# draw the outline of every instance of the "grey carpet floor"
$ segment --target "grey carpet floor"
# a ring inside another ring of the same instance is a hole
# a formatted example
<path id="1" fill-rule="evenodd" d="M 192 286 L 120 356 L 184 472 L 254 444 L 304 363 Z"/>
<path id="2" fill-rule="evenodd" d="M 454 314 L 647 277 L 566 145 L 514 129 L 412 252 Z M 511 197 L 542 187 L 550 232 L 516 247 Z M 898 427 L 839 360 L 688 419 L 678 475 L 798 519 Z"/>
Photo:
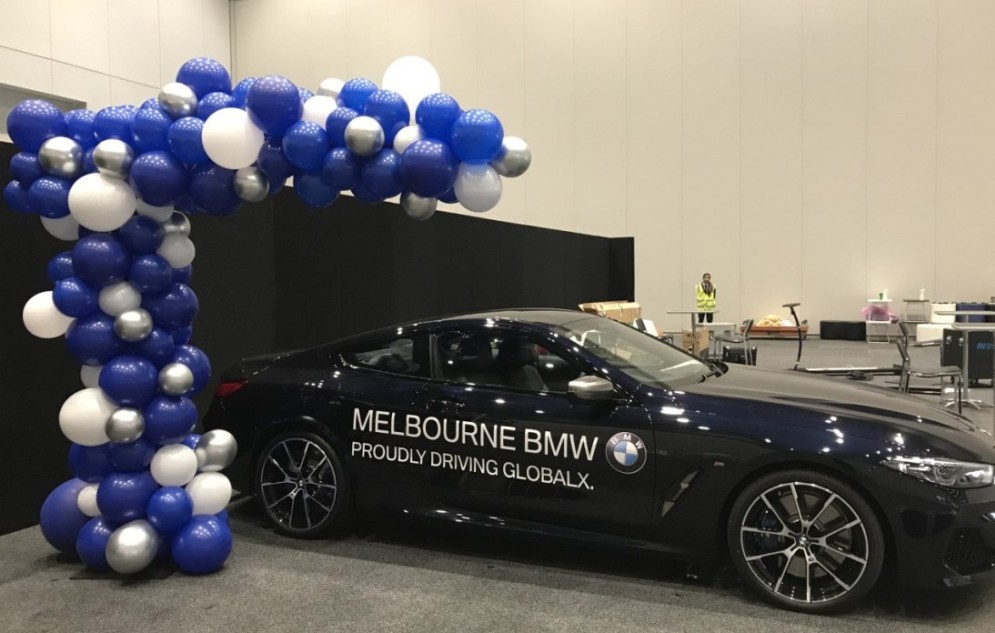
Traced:
<path id="1" fill-rule="evenodd" d="M 207 577 L 189 577 L 162 567 L 128 578 L 89 574 L 77 564 L 53 553 L 34 527 L 0 537 L 0 632 L 52 632 L 349 631 L 714 631 L 755 633 L 759 630 L 791 631 L 927 631 L 990 632 L 995 626 L 995 583 L 953 590 L 907 591 L 885 581 L 853 614 L 829 617 L 804 616 L 768 607 L 749 594 L 732 574 L 724 570 L 703 580 L 688 580 L 683 564 L 629 551 L 598 551 L 568 543 L 527 541 L 463 532 L 377 524 L 361 526 L 344 537 L 319 541 L 297 541 L 279 537 L 262 523 L 251 500 L 242 500 L 230 508 L 236 546 L 223 570 Z M 803 365 L 889 365 L 898 360 L 894 346 L 814 340 L 806 341 Z M 796 345 L 789 341 L 759 341 L 758 365 L 769 367 L 791 367 Z M 992 429 L 992 409 L 966 412 L 986 428 Z M 917 362 L 936 364 L 937 350 L 917 350 Z M 991 402 L 992 389 L 981 388 L 974 394 Z"/>

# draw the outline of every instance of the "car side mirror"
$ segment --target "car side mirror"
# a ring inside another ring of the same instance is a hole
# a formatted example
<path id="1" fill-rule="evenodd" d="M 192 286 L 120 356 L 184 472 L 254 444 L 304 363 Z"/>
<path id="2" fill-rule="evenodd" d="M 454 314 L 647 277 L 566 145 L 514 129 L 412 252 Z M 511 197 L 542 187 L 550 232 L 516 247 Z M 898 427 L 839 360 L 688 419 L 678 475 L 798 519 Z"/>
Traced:
<path id="1" fill-rule="evenodd" d="M 582 401 L 591 402 L 609 402 L 613 399 L 614 389 L 613 383 L 606 379 L 596 376 L 582 376 L 573 380 L 568 383 L 568 394 Z"/>

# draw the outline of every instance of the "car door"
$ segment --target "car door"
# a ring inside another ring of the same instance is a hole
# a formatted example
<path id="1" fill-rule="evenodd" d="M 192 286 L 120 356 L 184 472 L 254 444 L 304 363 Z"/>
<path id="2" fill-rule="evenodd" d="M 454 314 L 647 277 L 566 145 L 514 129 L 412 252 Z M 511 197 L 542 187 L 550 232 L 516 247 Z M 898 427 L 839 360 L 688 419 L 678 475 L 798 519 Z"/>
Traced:
<path id="1" fill-rule="evenodd" d="M 464 328 L 439 334 L 433 348 L 441 359 L 437 376 L 426 387 L 423 398 L 429 408 L 450 420 L 450 434 L 433 441 L 427 449 L 433 485 L 441 500 L 454 507 L 515 519 L 544 522 L 565 527 L 638 537 L 648 536 L 654 483 L 653 437 L 647 411 L 619 390 L 611 402 L 585 402 L 567 394 L 569 380 L 595 371 L 550 338 L 506 330 Z M 523 375 L 522 366 L 531 369 Z"/>

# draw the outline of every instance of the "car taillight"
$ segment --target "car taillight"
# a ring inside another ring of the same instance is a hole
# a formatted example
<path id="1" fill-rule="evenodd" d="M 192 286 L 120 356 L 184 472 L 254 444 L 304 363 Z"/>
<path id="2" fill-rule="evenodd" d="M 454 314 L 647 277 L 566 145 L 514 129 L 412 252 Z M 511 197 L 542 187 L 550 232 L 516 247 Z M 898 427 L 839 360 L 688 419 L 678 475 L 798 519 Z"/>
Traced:
<path id="1" fill-rule="evenodd" d="M 223 398 L 232 395 L 240 389 L 246 384 L 246 380 L 241 380 L 237 381 L 229 381 L 220 383 L 215 391 L 215 397 Z"/>

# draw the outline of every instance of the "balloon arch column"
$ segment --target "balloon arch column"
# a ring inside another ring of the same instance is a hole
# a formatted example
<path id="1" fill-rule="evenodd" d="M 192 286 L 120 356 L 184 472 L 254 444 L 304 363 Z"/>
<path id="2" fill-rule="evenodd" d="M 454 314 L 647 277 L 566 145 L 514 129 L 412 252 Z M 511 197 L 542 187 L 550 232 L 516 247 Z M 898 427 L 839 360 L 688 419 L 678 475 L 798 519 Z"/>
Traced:
<path id="1" fill-rule="evenodd" d="M 438 75 L 426 60 L 404 56 L 386 69 L 382 89 L 369 79 L 323 80 L 316 96 L 279 75 L 244 79 L 233 88 L 228 71 L 216 60 L 195 57 L 182 65 L 175 80 L 139 107 L 127 105 L 63 113 L 44 100 L 17 103 L 7 118 L 8 133 L 21 151 L 12 160 L 3 198 L 14 211 L 39 215 L 44 228 L 55 237 L 76 243 L 52 259 L 47 270 L 55 288 L 29 298 L 22 315 L 29 332 L 44 339 L 64 336 L 70 352 L 81 364 L 82 389 L 65 400 L 58 417 L 61 430 L 72 443 L 68 459 L 75 477 L 58 486 L 44 501 L 39 519 L 44 536 L 57 550 L 78 556 L 89 568 L 134 574 L 166 554 L 186 573 L 210 573 L 222 567 L 233 547 L 225 509 L 233 488 L 221 471 L 236 457 L 235 438 L 225 431 L 193 433 L 198 417 L 191 396 L 205 387 L 212 371 L 207 356 L 190 342 L 199 300 L 188 285 L 195 252 L 187 214 L 227 215 L 278 190 L 293 176 L 295 193 L 312 207 L 328 207 L 343 189 L 371 204 L 401 194 L 401 206 L 415 221 L 429 219 L 441 199 L 481 213 L 494 207 L 501 195 L 501 176 L 520 176 L 530 165 L 531 153 L 522 139 L 505 136 L 499 120 L 487 110 L 462 110 L 456 100 L 440 91 Z"/>

